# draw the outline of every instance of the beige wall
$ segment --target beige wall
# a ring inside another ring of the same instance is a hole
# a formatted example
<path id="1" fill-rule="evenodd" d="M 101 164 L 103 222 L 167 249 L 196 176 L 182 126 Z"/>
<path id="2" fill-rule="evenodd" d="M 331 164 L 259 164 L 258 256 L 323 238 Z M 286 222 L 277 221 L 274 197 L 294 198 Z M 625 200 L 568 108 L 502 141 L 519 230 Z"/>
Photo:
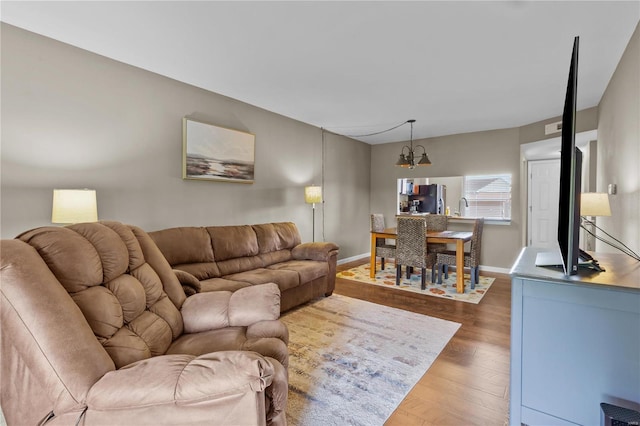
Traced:
<path id="1" fill-rule="evenodd" d="M 636 28 L 599 104 L 598 129 L 598 150 L 597 161 L 598 165 L 597 192 L 606 192 L 609 184 L 617 184 L 617 195 L 610 195 L 609 199 L 612 213 L 611 217 L 597 218 L 597 223 L 610 234 L 619 239 L 637 253 L 640 253 L 640 86 L 640 23 Z M 618 251 L 598 241 L 595 246 L 597 251 Z"/>
<path id="2" fill-rule="evenodd" d="M 311 241 L 311 206 L 304 203 L 303 190 L 304 185 L 323 182 L 323 143 L 320 129 L 220 95 L 196 88 L 2 23 L 2 57 L 1 238 L 12 238 L 18 233 L 33 227 L 50 225 L 52 188 L 93 188 L 97 190 L 99 218 L 138 225 L 147 230 L 186 225 L 217 225 L 293 221 L 298 225 L 304 241 Z M 341 244 L 341 258 L 363 253 L 367 248 L 369 196 L 370 145 L 341 137 L 325 137 L 324 167 L 325 205 L 316 209 L 316 240 L 326 239 Z M 256 135 L 255 184 L 246 184 L 185 180 L 181 179 L 182 119 L 186 115 L 217 125 L 249 132 Z"/>

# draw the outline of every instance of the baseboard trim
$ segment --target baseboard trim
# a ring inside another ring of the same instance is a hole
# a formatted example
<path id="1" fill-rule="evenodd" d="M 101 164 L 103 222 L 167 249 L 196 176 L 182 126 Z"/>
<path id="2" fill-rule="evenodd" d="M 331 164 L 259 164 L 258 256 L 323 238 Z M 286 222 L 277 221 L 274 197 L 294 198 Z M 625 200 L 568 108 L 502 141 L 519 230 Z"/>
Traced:
<path id="1" fill-rule="evenodd" d="M 370 257 L 370 253 L 364 253 L 358 255 L 347 258 L 341 259 L 337 261 L 337 264 L 340 265 L 365 258 Z"/>
<path id="2" fill-rule="evenodd" d="M 503 268 L 490 266 L 480 265 L 480 271 L 484 271 L 491 272 L 506 274 L 508 275 L 510 272 L 510 268 Z"/>
<path id="3" fill-rule="evenodd" d="M 510 269 L 498 267 L 484 265 L 480 265 L 480 270 L 483 271 L 498 273 L 505 274 L 510 274 Z M 370 253 L 364 253 L 358 255 L 347 258 L 341 259 L 337 261 L 337 264 L 340 265 L 354 261 L 360 260 L 361 259 L 370 257 Z M 456 267 L 451 267 L 454 269 Z"/>

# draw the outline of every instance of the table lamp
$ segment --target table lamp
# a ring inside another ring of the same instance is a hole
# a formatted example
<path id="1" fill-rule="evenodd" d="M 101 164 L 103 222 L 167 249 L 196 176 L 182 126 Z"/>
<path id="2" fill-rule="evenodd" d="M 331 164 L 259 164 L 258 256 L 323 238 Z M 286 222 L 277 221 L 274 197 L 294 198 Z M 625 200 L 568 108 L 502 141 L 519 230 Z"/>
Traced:
<path id="1" fill-rule="evenodd" d="M 607 193 L 583 193 L 581 197 L 581 207 L 580 211 L 581 219 L 581 226 L 588 234 L 640 262 L 640 255 L 632 250 L 630 247 L 601 228 L 597 226 L 594 222 L 586 218 L 586 216 L 611 216 L 611 212 Z M 604 235 L 596 234 L 594 229 L 599 231 Z M 591 230 L 585 226 L 585 224 L 590 225 Z"/>
<path id="2" fill-rule="evenodd" d="M 53 189 L 52 223 L 61 224 L 69 224 L 87 222 L 98 222 L 96 194 L 96 190 L 84 189 Z"/>
<path id="3" fill-rule="evenodd" d="M 596 227 L 595 222 L 586 218 L 588 217 L 611 216 L 611 212 L 607 193 L 582 193 L 581 196 L 580 212 L 581 220 L 581 227 L 590 235 L 595 236 L 595 231 Z M 584 225 L 590 225 L 589 229 Z"/>
<path id="4" fill-rule="evenodd" d="M 581 195 L 580 216 L 611 216 L 611 212 L 607 193 L 582 193 Z"/>

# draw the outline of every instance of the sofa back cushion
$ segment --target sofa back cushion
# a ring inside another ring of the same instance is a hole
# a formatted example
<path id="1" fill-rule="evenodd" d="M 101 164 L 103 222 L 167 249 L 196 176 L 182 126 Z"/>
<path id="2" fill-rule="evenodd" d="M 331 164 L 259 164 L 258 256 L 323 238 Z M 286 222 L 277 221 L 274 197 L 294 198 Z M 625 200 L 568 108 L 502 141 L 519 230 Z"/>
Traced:
<path id="1" fill-rule="evenodd" d="M 79 307 L 98 340 L 103 346 L 118 368 L 136 361 L 165 353 L 172 341 L 183 332 L 182 318 L 177 308 L 164 291 L 162 281 L 154 269 L 146 260 L 139 242 L 130 227 L 117 222 L 80 223 L 66 227 L 44 227 L 25 232 L 17 238 L 34 247 L 56 277 Z"/>
<path id="2" fill-rule="evenodd" d="M 263 262 L 258 256 L 258 245 L 256 236 L 251 226 L 245 225 L 237 226 L 214 226 L 206 228 L 210 236 L 215 257 L 220 276 L 229 275 L 263 267 Z"/>
<path id="3" fill-rule="evenodd" d="M 150 232 L 149 235 L 161 251 L 171 266 L 184 264 L 214 262 L 214 255 L 209 234 L 205 228 L 201 227 L 179 227 Z"/>
<path id="4" fill-rule="evenodd" d="M 267 266 L 288 261 L 292 259 L 292 254 L 291 249 L 300 244 L 300 236 L 296 225 L 290 222 L 284 222 L 280 223 L 275 223 L 252 225 L 258 240 L 260 253 L 259 255 L 266 267 Z"/>
<path id="5" fill-rule="evenodd" d="M 266 253 L 293 248 L 301 243 L 301 240 L 299 232 L 295 224 L 291 222 L 282 222 L 276 223 L 260 224 L 252 226 L 256 234 L 260 253 Z"/>
<path id="6" fill-rule="evenodd" d="M 256 256 L 259 252 L 257 237 L 252 227 L 248 225 L 242 225 L 238 226 L 219 226 L 207 227 L 206 229 L 210 236 L 215 258 L 218 262 L 230 259 L 253 256 Z"/>

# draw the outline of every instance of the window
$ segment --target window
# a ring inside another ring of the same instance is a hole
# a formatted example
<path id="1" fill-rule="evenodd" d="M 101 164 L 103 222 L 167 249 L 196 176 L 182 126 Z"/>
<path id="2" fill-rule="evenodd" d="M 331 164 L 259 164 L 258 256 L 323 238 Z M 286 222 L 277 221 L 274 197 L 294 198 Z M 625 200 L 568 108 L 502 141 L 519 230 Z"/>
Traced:
<path id="1" fill-rule="evenodd" d="M 465 208 L 465 216 L 476 217 L 483 217 L 486 219 L 511 219 L 511 185 L 512 183 L 510 174 L 497 174 L 490 175 L 464 176 L 463 187 L 463 193 L 468 202 L 469 206 Z"/>

